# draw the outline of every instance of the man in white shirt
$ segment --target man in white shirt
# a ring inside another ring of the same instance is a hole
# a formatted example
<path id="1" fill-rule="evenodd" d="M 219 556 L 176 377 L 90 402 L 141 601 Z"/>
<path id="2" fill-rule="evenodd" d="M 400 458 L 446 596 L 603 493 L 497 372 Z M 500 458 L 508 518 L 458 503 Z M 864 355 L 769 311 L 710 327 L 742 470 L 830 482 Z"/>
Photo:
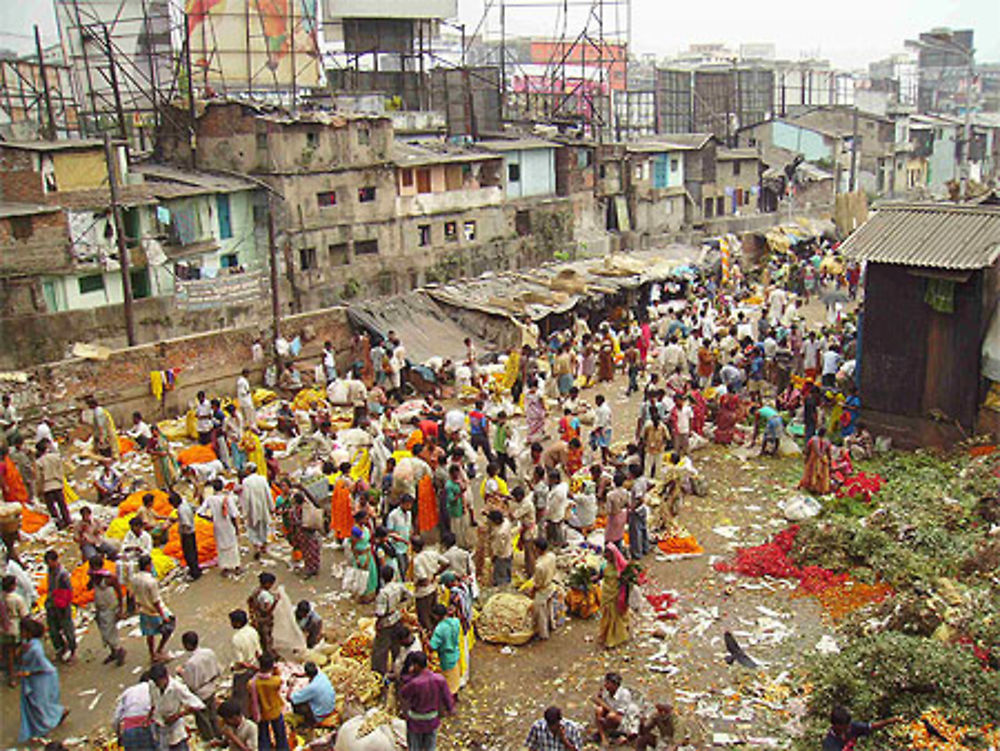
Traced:
<path id="1" fill-rule="evenodd" d="M 692 409 L 688 403 L 685 395 L 680 395 L 677 399 L 677 405 L 675 411 L 674 438 L 674 449 L 682 455 L 687 455 L 689 448 L 689 442 L 691 426 L 691 421 L 693 417 L 693 413 Z"/>
<path id="2" fill-rule="evenodd" d="M 822 350 L 821 344 L 817 339 L 815 331 L 811 331 L 803 346 L 803 364 L 806 378 L 814 378 L 819 374 L 820 362 L 820 354 Z"/>
<path id="3" fill-rule="evenodd" d="M 390 663 L 390 659 L 394 661 L 401 648 L 401 635 L 404 628 L 400 622 L 402 606 L 411 598 L 410 592 L 401 581 L 395 581 L 395 569 L 389 565 L 384 565 L 381 571 L 383 585 L 376 596 L 375 603 L 375 637 L 372 649 L 371 665 L 373 670 L 383 675 L 387 672 Z"/>
<path id="4" fill-rule="evenodd" d="M 561 547 L 565 545 L 565 519 L 570 501 L 569 496 L 569 486 L 567 482 L 562 481 L 560 471 L 553 468 L 548 471 L 547 476 L 548 492 L 545 517 L 546 525 L 546 537 L 553 547 Z"/>
<path id="5" fill-rule="evenodd" d="M 836 346 L 831 346 L 822 354 L 822 385 L 827 388 L 832 388 L 836 387 L 836 376 L 841 364 L 841 356 Z"/>
<path id="6" fill-rule="evenodd" d="M 137 411 L 132 414 L 133 427 L 127 431 L 127 435 L 133 439 L 139 447 L 144 449 L 148 443 L 151 437 L 151 429 L 148 423 L 145 422 L 141 413 Z"/>
<path id="7" fill-rule="evenodd" d="M 660 358 L 661 372 L 666 376 L 675 372 L 676 368 L 684 365 L 686 360 L 684 351 L 675 335 L 664 347 L 660 354 Z"/>
<path id="8" fill-rule="evenodd" d="M 602 394 L 598 394 L 595 398 L 594 423 L 594 430 L 592 436 L 592 449 L 600 449 L 603 463 L 607 463 L 609 459 L 609 451 L 612 435 L 612 414 L 610 406 Z"/>
<path id="9" fill-rule="evenodd" d="M 188 715 L 205 708 L 204 702 L 195 695 L 179 678 L 169 676 L 166 665 L 157 662 L 150 669 L 150 694 L 153 721 L 161 728 L 161 747 L 171 751 L 187 751 L 189 734 L 184 719 Z"/>
<path id="10" fill-rule="evenodd" d="M 205 741 L 212 741 L 219 733 L 215 699 L 221 674 L 221 668 L 217 657 L 213 650 L 200 646 L 198 634 L 192 630 L 182 634 L 182 643 L 189 656 L 186 662 L 177 669 L 177 674 L 187 686 L 205 705 L 204 709 L 195 711 L 194 716 L 199 733 Z"/>
<path id="11" fill-rule="evenodd" d="M 771 291 L 768 298 L 768 303 L 772 316 L 772 320 L 777 321 L 782 321 L 785 307 L 787 304 L 787 295 L 784 289 L 779 286 L 775 286 Z"/>
<path id="12" fill-rule="evenodd" d="M 246 610 L 236 609 L 229 613 L 230 625 L 234 629 L 231 639 L 233 650 L 233 660 L 231 668 L 233 672 L 232 691 L 232 698 L 237 701 L 243 711 L 248 714 L 250 705 L 248 690 L 248 682 L 256 674 L 262 650 L 258 632 L 250 623 Z"/>
<path id="13" fill-rule="evenodd" d="M 411 543 L 414 555 L 413 566 L 413 574 L 415 587 L 414 592 L 418 620 L 421 626 L 429 632 L 433 629 L 432 608 L 436 601 L 437 593 L 437 577 L 449 567 L 449 560 L 435 550 L 425 549 L 423 539 L 418 535 L 413 537 Z"/>
<path id="14" fill-rule="evenodd" d="M 322 358 L 322 365 L 327 383 L 331 383 L 336 380 L 338 376 L 335 361 L 335 353 L 332 342 L 326 340 L 324 347 Z"/>
<path id="15" fill-rule="evenodd" d="M 236 385 L 236 393 L 237 401 L 243 420 L 243 425 L 251 427 L 256 426 L 256 413 L 252 398 L 252 394 L 249 381 L 249 370 L 244 368 L 237 380 Z"/>

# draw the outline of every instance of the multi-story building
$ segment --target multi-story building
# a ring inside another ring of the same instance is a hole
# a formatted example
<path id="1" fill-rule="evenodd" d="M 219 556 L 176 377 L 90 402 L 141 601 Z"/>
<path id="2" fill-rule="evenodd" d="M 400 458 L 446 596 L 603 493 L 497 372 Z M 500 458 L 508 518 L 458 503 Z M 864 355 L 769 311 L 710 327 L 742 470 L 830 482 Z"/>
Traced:
<path id="1" fill-rule="evenodd" d="M 122 265 L 109 188 L 109 166 L 102 141 L 88 140 L 0 142 L 0 328 L 11 337 L 10 347 L 35 353 L 34 358 L 61 358 L 68 341 L 104 338 L 116 341 L 125 330 L 120 307 L 124 300 Z M 123 239 L 130 266 L 129 278 L 135 310 L 137 341 L 150 341 L 177 326 L 193 331 L 233 322 L 239 306 L 244 310 L 259 300 L 265 275 L 253 210 L 257 185 L 239 178 L 128 165 L 124 146 L 114 145 L 111 163 L 119 183 Z"/>

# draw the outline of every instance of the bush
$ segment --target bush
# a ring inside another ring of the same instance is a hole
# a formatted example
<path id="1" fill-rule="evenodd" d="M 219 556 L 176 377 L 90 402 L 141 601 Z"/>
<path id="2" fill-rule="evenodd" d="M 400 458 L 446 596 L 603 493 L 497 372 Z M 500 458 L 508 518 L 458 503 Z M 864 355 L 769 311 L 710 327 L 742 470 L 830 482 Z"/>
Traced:
<path id="1" fill-rule="evenodd" d="M 852 641 L 839 654 L 817 658 L 808 666 L 808 680 L 812 685 L 807 714 L 807 733 L 795 745 L 801 749 L 817 749 L 829 725 L 829 712 L 835 704 L 844 704 L 858 720 L 873 720 L 898 715 L 913 718 L 930 708 L 937 707 L 951 720 L 977 725 L 1000 722 L 1000 673 L 985 670 L 970 649 L 960 646 L 943 644 L 935 640 L 893 632 L 887 632 Z M 907 748 L 904 744 L 885 735 L 877 747 L 886 749 Z"/>

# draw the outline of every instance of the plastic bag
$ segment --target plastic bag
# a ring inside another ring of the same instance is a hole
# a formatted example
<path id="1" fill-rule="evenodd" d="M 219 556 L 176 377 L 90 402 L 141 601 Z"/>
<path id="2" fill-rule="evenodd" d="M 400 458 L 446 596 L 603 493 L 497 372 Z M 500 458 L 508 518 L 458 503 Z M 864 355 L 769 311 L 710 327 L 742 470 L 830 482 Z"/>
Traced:
<path id="1" fill-rule="evenodd" d="M 364 593 L 367 588 L 368 577 L 369 575 L 367 571 L 353 566 L 345 566 L 341 581 L 341 585 L 343 590 L 355 595 L 360 595 Z"/>
<path id="2" fill-rule="evenodd" d="M 296 620 L 292 604 L 283 586 L 277 588 L 279 597 L 273 612 L 274 623 L 273 630 L 274 647 L 280 654 L 296 656 L 304 655 L 307 650 L 305 637 Z"/>

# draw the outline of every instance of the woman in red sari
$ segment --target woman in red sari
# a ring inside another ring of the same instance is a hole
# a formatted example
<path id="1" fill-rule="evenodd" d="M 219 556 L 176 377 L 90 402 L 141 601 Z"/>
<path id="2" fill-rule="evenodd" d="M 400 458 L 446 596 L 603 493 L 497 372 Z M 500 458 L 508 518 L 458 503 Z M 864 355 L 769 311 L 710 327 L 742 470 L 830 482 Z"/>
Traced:
<path id="1" fill-rule="evenodd" d="M 831 489 L 830 473 L 832 444 L 825 438 L 826 432 L 825 427 L 820 427 L 817 433 L 806 443 L 804 472 L 799 487 L 812 493 L 821 495 L 829 493 Z"/>

